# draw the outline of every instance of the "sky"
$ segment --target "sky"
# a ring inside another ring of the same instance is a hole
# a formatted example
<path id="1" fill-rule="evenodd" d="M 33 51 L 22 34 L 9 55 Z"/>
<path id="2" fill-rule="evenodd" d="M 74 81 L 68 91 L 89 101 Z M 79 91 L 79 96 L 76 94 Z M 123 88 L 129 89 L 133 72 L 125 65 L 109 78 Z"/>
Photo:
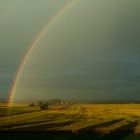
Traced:
<path id="1" fill-rule="evenodd" d="M 54 1 L 50 0 L 41 0 L 41 2 L 37 0 L 1 0 L 0 3 L 0 96 L 4 98 L 8 95 L 9 89 L 14 78 L 17 70 L 17 68 L 21 61 L 21 59 L 24 53 L 25 53 L 32 41 L 35 37 L 36 35 L 48 21 L 51 16 L 58 11 L 58 10 L 66 0 L 59 0 L 59 2 Z"/>
<path id="2" fill-rule="evenodd" d="M 75 0 L 74 4 L 63 12 L 49 28 L 49 29 L 31 53 L 27 62 L 23 69 L 22 73 L 18 82 L 16 90 L 14 94 L 14 99 L 22 99 L 26 100 L 31 99 L 50 99 L 54 98 L 69 99 L 82 99 L 99 100 L 122 99 L 140 99 L 140 30 L 140 7 L 140 1 L 128 0 L 87 0 Z M 21 61 L 21 57 L 29 47 L 29 45 L 37 34 L 46 24 L 51 16 L 59 10 L 66 0 L 61 0 L 57 1 L 53 0 L 2 0 L 0 3 L 0 78 L 0 93 L 1 97 L 6 97 L 8 94 L 8 90 L 14 78 L 17 68 Z"/>

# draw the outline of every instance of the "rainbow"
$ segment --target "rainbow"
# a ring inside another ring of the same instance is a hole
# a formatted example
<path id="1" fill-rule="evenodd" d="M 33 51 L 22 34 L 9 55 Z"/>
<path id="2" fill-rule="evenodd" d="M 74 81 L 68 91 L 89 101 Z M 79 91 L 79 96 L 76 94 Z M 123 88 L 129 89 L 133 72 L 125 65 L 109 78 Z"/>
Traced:
<path id="1" fill-rule="evenodd" d="M 37 47 L 37 46 L 41 40 L 47 32 L 50 27 L 62 14 L 74 4 L 76 0 L 69 0 L 51 17 L 47 23 L 42 29 L 36 36 L 35 38 L 29 46 L 27 50 L 22 57 L 21 61 L 17 69 L 17 71 L 11 86 L 9 91 L 7 104 L 8 106 L 8 110 L 11 107 L 13 99 L 17 86 L 17 84 L 19 80 L 22 73 L 23 69 L 26 65 L 31 54 L 35 47 Z"/>

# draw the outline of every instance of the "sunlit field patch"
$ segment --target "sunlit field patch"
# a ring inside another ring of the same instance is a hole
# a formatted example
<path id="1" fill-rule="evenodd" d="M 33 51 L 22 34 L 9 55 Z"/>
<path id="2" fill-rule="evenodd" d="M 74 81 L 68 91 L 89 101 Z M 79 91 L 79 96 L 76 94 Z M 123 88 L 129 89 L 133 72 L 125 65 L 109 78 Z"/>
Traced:
<path id="1" fill-rule="evenodd" d="M 0 116 L 0 130 L 3 131 L 41 131 L 62 132 L 60 131 L 75 133 L 90 133 L 109 134 L 120 131 L 129 131 L 132 133 L 139 133 L 140 119 L 140 105 L 138 104 L 82 104 L 60 105 L 50 105 L 48 109 L 46 110 L 40 110 L 39 106 L 29 106 L 24 104 L 21 105 L 14 106 L 8 111 L 10 112 L 6 112 L 6 108 L 2 107 L 0 111 L 1 111 Z"/>

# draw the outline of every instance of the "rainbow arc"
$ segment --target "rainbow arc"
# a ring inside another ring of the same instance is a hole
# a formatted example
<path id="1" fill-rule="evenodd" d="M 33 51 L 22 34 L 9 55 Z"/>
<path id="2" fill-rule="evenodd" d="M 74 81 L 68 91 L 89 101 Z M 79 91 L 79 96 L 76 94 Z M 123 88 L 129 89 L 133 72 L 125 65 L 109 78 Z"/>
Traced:
<path id="1" fill-rule="evenodd" d="M 9 109 L 12 104 L 14 95 L 15 95 L 18 82 L 23 71 L 23 69 L 26 65 L 31 54 L 35 47 L 37 47 L 40 42 L 47 32 L 48 30 L 57 20 L 62 15 L 75 4 L 76 0 L 70 0 L 68 1 L 63 5 L 62 6 L 49 20 L 47 23 L 38 34 L 37 34 L 35 38 L 29 46 L 27 50 L 23 56 L 21 60 L 21 62 L 18 67 L 17 70 L 15 77 L 12 83 L 11 87 L 9 91 L 8 98 L 8 107 Z"/>

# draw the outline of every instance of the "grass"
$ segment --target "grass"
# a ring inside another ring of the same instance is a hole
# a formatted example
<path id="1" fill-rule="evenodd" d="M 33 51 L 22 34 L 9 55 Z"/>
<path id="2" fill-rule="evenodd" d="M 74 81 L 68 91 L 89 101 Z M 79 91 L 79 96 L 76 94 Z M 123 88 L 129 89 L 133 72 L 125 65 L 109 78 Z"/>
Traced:
<path id="1" fill-rule="evenodd" d="M 55 105 L 49 106 L 49 110 L 40 110 L 39 106 L 30 107 L 26 105 L 20 106 L 22 105 L 12 107 L 9 113 L 7 115 L 6 111 L 6 107 L 1 106 L 0 111 L 0 130 L 3 131 L 38 131 L 42 132 L 46 131 L 53 132 L 60 132 L 81 133 L 106 134 L 111 134 L 123 132 L 128 131 L 126 132 L 133 133 L 140 133 L 140 104 L 74 104 L 72 105 Z"/>
<path id="2" fill-rule="evenodd" d="M 39 111 L 39 109 L 37 106 L 36 108 L 34 107 L 30 108 L 32 107 L 29 108 L 25 107 L 15 107 L 11 108 L 7 113 L 7 108 L 5 107 L 1 108 L 0 109 L 0 117 L 10 116 L 15 115 L 27 113 L 35 111 Z"/>

